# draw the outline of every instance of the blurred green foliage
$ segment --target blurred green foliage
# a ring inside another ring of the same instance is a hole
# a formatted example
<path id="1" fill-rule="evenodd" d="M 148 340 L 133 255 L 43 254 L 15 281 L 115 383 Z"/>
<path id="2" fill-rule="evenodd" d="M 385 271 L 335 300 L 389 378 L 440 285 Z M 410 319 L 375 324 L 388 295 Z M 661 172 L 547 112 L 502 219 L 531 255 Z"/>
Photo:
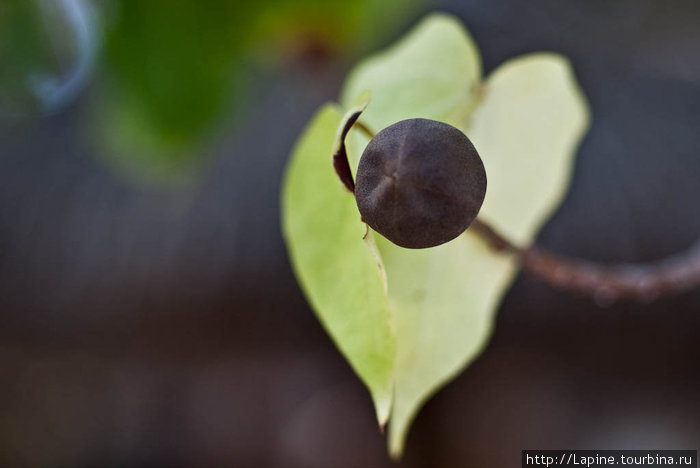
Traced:
<path id="1" fill-rule="evenodd" d="M 155 0 L 149 1 L 123 0 L 112 3 L 106 39 L 104 73 L 100 78 L 99 99 L 95 119 L 103 148 L 111 159 L 142 174 L 146 171 L 158 176 L 170 176 L 182 174 L 201 158 L 202 148 L 210 132 L 247 90 L 251 80 L 246 78 L 254 69 L 304 58 L 309 55 L 352 54 L 362 50 L 388 28 L 378 24 L 392 22 L 411 11 L 408 5 L 417 5 L 418 1 L 387 0 L 383 1 L 357 0 L 330 2 L 319 0 L 276 0 L 272 1 L 236 0 Z"/>
<path id="2" fill-rule="evenodd" d="M 177 0 L 144 2 L 126 0 L 113 7 L 114 17 L 106 36 L 104 69 L 99 81 L 96 120 L 102 149 L 119 162 L 140 171 L 168 172 L 180 170 L 196 156 L 195 146 L 225 107 L 242 70 L 237 66 L 250 26 L 237 15 L 244 17 L 250 14 L 247 2 Z"/>

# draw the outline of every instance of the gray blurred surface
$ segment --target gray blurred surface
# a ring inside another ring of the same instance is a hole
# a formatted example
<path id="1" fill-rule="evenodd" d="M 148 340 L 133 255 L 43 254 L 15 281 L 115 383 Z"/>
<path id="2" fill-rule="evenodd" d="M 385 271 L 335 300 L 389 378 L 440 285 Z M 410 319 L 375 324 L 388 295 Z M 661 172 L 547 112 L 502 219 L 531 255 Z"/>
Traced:
<path id="1" fill-rule="evenodd" d="M 290 66 L 275 76 L 261 76 L 246 117 L 222 132 L 211 147 L 212 161 L 195 183 L 172 189 L 147 188 L 124 179 L 95 160 L 85 132 L 84 100 L 59 115 L 13 131 L 0 141 L 0 376 L 0 467 L 193 466 L 390 467 L 367 394 L 312 315 L 291 274 L 279 230 L 279 184 L 289 149 L 316 107 L 336 96 L 348 65 L 331 61 L 321 67 Z M 697 291 L 644 306 L 624 304 L 602 310 L 587 299 L 551 290 L 529 278 L 519 278 L 502 304 L 493 341 L 481 358 L 426 406 L 409 437 L 405 466 L 519 466 L 522 448 L 697 448 L 700 441 L 700 339 L 700 295 Z M 648 261 L 686 248 L 700 235 L 700 4 L 692 1 L 542 1 L 438 2 L 439 6 L 460 16 L 480 44 L 487 72 L 506 59 L 529 51 L 552 50 L 569 55 L 593 109 L 593 125 L 580 151 L 569 197 L 541 234 L 539 242 L 555 251 L 598 261 Z"/>

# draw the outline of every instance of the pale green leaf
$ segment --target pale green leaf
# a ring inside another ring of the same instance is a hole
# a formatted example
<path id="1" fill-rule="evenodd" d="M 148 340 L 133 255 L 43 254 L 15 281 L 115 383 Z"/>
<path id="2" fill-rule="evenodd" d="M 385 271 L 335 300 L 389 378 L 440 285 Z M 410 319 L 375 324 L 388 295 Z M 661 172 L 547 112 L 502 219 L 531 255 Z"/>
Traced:
<path id="1" fill-rule="evenodd" d="M 472 39 L 456 18 L 443 14 L 433 14 L 421 22 L 404 38 L 395 45 L 360 63 L 349 76 L 342 93 L 341 103 L 349 108 L 357 95 L 366 89 L 372 92 L 372 104 L 363 115 L 363 121 L 375 132 L 402 119 L 421 117 L 453 123 L 459 123 L 466 120 L 477 101 L 481 71 L 480 57 Z"/>
<path id="2" fill-rule="evenodd" d="M 370 232 L 365 239 L 366 227 L 362 222 L 353 197 L 343 186 L 333 170 L 331 156 L 336 130 L 341 124 L 342 115 L 336 106 L 326 105 L 314 118 L 294 150 L 283 187 L 282 210 L 283 231 L 296 274 L 307 297 L 319 319 L 356 372 L 370 390 L 380 424 L 386 423 L 391 406 L 393 382 L 391 378 L 395 353 L 395 344 L 390 322 L 384 273 Z"/>
<path id="3" fill-rule="evenodd" d="M 560 202 L 568 187 L 576 149 L 588 125 L 589 115 L 586 100 L 579 88 L 568 60 L 559 55 L 550 53 L 535 53 L 508 61 L 495 70 L 486 83 L 484 100 L 473 115 L 467 133 L 483 158 L 489 185 L 483 207 L 479 215 L 511 239 L 521 244 L 530 244 L 542 224 L 546 221 Z"/>
<path id="4" fill-rule="evenodd" d="M 432 249 L 416 250 L 402 249 L 383 239 L 378 242 L 387 273 L 389 297 L 396 323 L 397 351 L 394 404 L 390 421 L 389 440 L 390 451 L 394 457 L 400 456 L 408 428 L 419 408 L 432 393 L 462 370 L 480 352 L 490 335 L 495 311 L 501 297 L 516 270 L 516 265 L 505 256 L 496 255 L 487 249 L 477 237 L 463 235 L 452 241 Z"/>

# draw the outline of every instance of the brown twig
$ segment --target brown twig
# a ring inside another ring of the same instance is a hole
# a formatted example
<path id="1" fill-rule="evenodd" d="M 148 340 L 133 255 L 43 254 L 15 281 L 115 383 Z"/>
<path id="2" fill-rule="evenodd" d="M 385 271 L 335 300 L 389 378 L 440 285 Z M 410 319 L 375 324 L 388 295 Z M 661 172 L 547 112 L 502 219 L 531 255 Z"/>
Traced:
<path id="1" fill-rule="evenodd" d="M 469 229 L 483 238 L 491 248 L 497 251 L 515 255 L 524 270 L 551 286 L 590 295 L 601 305 L 608 305 L 619 300 L 634 300 L 642 302 L 648 302 L 660 296 L 683 292 L 700 286 L 700 241 L 684 253 L 666 258 L 652 264 L 604 265 L 568 258 L 549 252 L 537 246 L 524 248 L 516 246 L 490 226 L 477 218 Z"/>

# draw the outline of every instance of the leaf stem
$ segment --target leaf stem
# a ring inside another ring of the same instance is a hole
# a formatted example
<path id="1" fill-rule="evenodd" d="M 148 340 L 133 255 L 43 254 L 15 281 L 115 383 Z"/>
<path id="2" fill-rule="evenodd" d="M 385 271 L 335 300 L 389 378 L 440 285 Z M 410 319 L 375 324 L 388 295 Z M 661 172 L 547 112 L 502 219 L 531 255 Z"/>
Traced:
<path id="1" fill-rule="evenodd" d="M 374 138 L 377 134 L 368 127 L 362 121 L 358 120 L 354 122 L 354 124 L 356 128 L 364 133 L 370 140 Z"/>
<path id="2" fill-rule="evenodd" d="M 642 302 L 649 302 L 659 297 L 691 290 L 700 285 L 700 240 L 685 252 L 648 264 L 634 264 L 604 265 L 571 258 L 552 253 L 535 245 L 525 248 L 516 246 L 484 221 L 476 219 L 469 228 L 484 240 L 493 250 L 514 255 L 524 270 L 548 285 L 562 289 L 589 295 L 601 306 L 606 306 L 620 300 L 630 300 Z"/>

